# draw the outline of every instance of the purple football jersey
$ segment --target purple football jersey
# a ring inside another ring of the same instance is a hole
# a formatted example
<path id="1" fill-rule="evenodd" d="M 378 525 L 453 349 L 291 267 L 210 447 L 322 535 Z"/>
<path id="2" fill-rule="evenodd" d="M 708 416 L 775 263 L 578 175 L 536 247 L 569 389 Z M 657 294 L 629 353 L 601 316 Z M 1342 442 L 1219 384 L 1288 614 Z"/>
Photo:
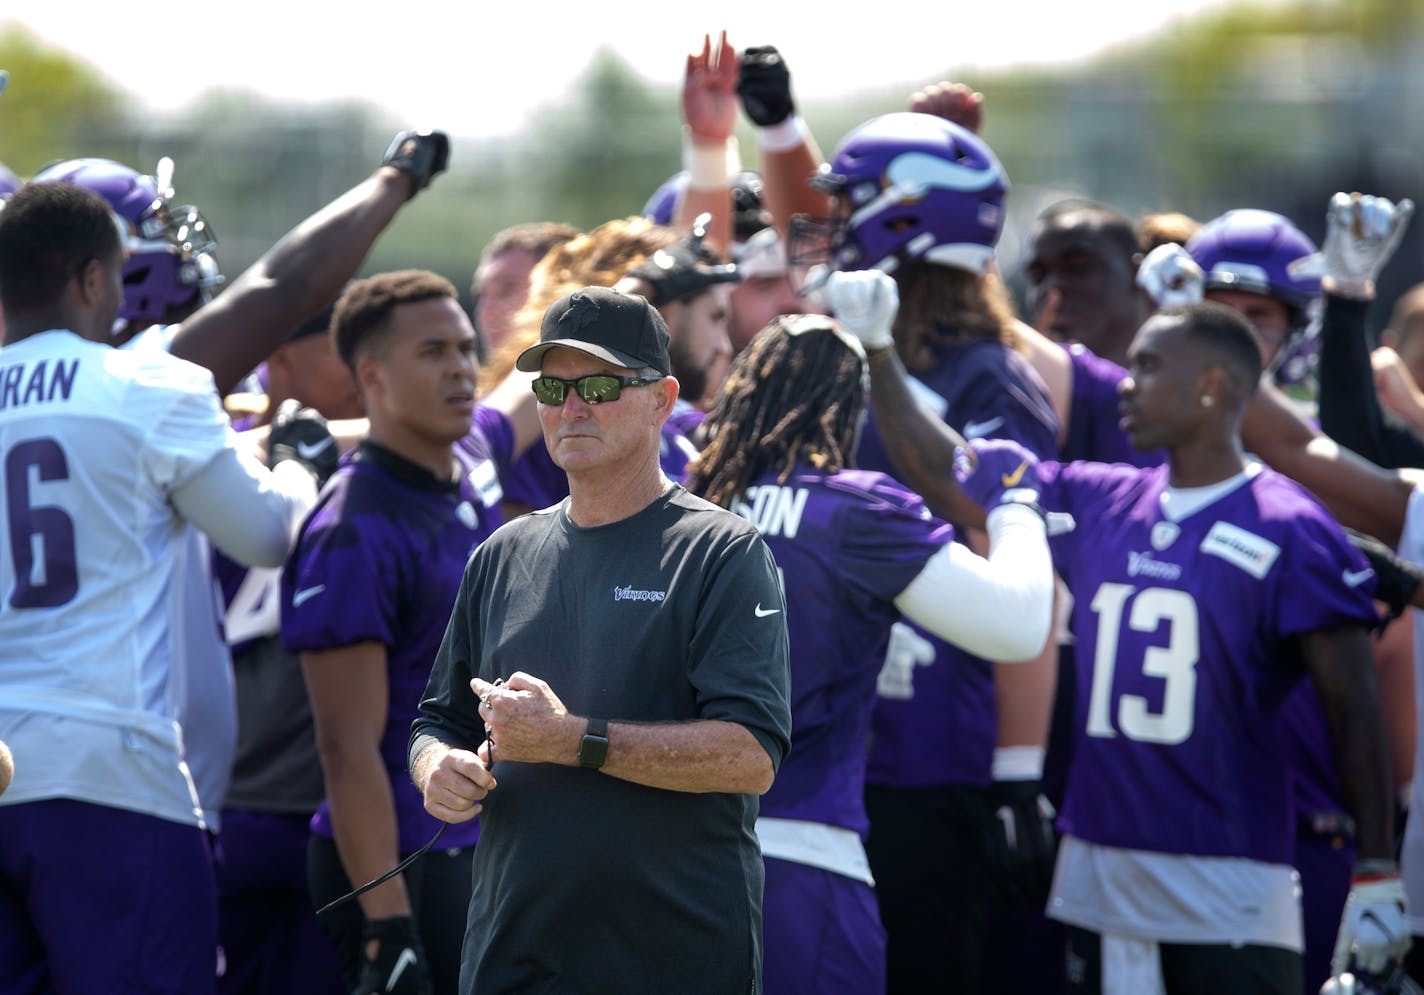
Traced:
<path id="1" fill-rule="evenodd" d="M 919 497 L 881 473 L 850 470 L 831 475 L 802 466 L 785 484 L 777 484 L 775 471 L 765 474 L 734 503 L 732 509 L 756 524 L 778 564 L 785 594 L 792 680 L 792 748 L 760 806 L 760 815 L 821 822 L 866 834 L 868 827 L 862 792 L 866 761 L 865 744 L 890 628 L 900 617 L 893 601 L 923 569 L 926 562 L 954 537 L 952 526 L 932 516 Z"/>
<path id="2" fill-rule="evenodd" d="M 1072 392 L 1068 425 L 1061 453 L 1061 461 L 1089 460 L 1108 463 L 1120 462 L 1138 466 L 1155 466 L 1165 461 L 1166 454 L 1164 450 L 1141 451 L 1134 448 L 1119 425 L 1118 385 L 1127 375 L 1123 368 L 1110 360 L 1098 356 L 1079 343 L 1068 347 L 1072 371 Z"/>
<path id="3" fill-rule="evenodd" d="M 935 646 L 935 662 L 915 669 L 912 698 L 904 700 L 879 699 L 874 717 L 867 781 L 887 786 L 910 787 L 944 784 L 988 784 L 997 734 L 993 663 L 974 657 L 915 626 L 915 632 Z M 1055 457 L 1058 422 L 1042 380 L 1023 357 L 993 340 L 977 340 L 941 348 L 939 365 L 932 371 L 916 374 L 910 386 L 923 405 L 967 437 L 1013 438 L 1044 459 Z M 857 454 L 857 466 L 895 474 L 871 418 L 867 422 Z"/>
<path id="4" fill-rule="evenodd" d="M 405 770 L 408 738 L 471 551 L 501 524 L 495 465 L 508 457 L 511 440 L 503 417 L 479 408 L 471 434 L 453 448 L 461 472 L 456 482 L 440 482 L 428 471 L 367 440 L 352 453 L 332 477 L 306 522 L 282 575 L 282 641 L 291 652 L 322 651 L 369 641 L 386 646 L 389 689 L 388 718 L 380 748 L 392 785 L 402 854 L 414 852 L 432 836 L 439 823 L 424 811 L 423 802 Z M 441 844 L 447 847 L 471 846 L 478 835 L 477 820 L 449 828 Z M 313 832 L 333 837 L 328 804 L 324 802 L 313 819 Z"/>
<path id="5" fill-rule="evenodd" d="M 1073 620 L 1078 662 L 1074 751 L 1060 826 L 1066 833 L 1102 845 L 1181 854 L 1240 857 L 1273 863 L 1291 862 L 1295 829 L 1288 759 L 1275 727 L 1282 703 L 1304 677 L 1284 642 L 1295 634 L 1349 624 L 1367 625 L 1374 619 L 1372 573 L 1329 514 L 1297 484 L 1265 468 L 1178 522 L 1161 513 L 1168 469 L 1085 463 L 1041 465 L 1042 506 L 1074 514 L 1077 528 L 1053 540 L 1054 559 L 1074 598 Z"/>

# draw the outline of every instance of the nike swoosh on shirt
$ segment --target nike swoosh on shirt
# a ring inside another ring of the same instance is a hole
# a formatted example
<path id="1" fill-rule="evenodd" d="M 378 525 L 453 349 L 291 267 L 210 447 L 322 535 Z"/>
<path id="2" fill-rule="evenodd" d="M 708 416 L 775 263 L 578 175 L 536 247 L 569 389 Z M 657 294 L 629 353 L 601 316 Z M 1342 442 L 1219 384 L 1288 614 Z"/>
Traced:
<path id="1" fill-rule="evenodd" d="M 1342 578 L 1348 587 L 1355 587 L 1362 583 L 1374 574 L 1373 569 L 1368 568 L 1358 571 L 1344 570 Z"/>
<path id="2" fill-rule="evenodd" d="M 326 590 L 324 584 L 320 584 L 313 587 L 299 590 L 294 592 L 291 603 L 294 608 L 299 607 L 307 601 Z"/>
<path id="3" fill-rule="evenodd" d="M 767 610 L 763 610 L 759 603 L 755 607 L 755 614 L 757 618 L 762 618 L 781 613 L 779 609 Z"/>
<path id="4" fill-rule="evenodd" d="M 981 422 L 966 422 L 962 434 L 967 438 L 975 438 L 984 436 L 1001 426 L 1004 421 L 1003 415 Z"/>
<path id="5" fill-rule="evenodd" d="M 1021 480 L 1028 465 L 1028 461 L 1024 461 L 1010 474 L 1005 474 L 1001 475 L 1001 481 L 1004 487 L 1009 488 L 1017 486 Z"/>
<path id="6" fill-rule="evenodd" d="M 309 460 L 314 458 L 334 444 L 334 439 L 329 436 L 319 443 L 313 444 L 300 442 L 296 444 L 296 449 L 301 458 Z"/>
<path id="7" fill-rule="evenodd" d="M 400 977 L 406 968 L 417 963 L 417 958 L 412 949 L 406 946 L 402 951 L 395 963 L 394 967 L 385 984 L 383 990 L 387 992 L 395 991 Z"/>

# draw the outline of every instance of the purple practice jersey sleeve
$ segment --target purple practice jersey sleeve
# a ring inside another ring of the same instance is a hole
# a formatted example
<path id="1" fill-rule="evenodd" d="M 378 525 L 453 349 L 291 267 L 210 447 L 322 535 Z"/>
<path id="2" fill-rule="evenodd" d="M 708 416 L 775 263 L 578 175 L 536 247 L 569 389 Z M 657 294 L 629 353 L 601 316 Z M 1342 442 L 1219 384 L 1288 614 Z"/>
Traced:
<path id="1" fill-rule="evenodd" d="M 1282 864 L 1291 862 L 1295 827 L 1288 758 L 1274 726 L 1283 701 L 1304 678 L 1290 638 L 1308 631 L 1373 622 L 1373 573 L 1327 512 L 1305 491 L 1282 475 L 1255 466 L 1210 503 L 1175 521 L 1162 513 L 1168 469 L 1083 463 L 1040 465 L 1040 499 L 1045 509 L 1073 513 L 1077 529 L 1053 540 L 1054 559 L 1074 598 L 1072 626 L 1077 642 L 1076 745 L 1060 824 L 1065 832 L 1096 844 L 1170 853 L 1244 858 Z"/>
<path id="2" fill-rule="evenodd" d="M 1117 462 L 1140 466 L 1154 466 L 1164 462 L 1166 455 L 1164 450 L 1141 451 L 1132 446 L 1126 434 L 1119 426 L 1119 409 L 1118 386 L 1127 374 L 1118 364 L 1098 356 L 1079 343 L 1068 347 L 1072 373 L 1072 388 L 1069 421 L 1060 456 L 1063 462 L 1086 460 L 1109 463 Z"/>
<path id="3" fill-rule="evenodd" d="M 931 516 L 921 499 L 881 473 L 847 470 L 831 476 L 803 466 L 782 485 L 774 472 L 764 475 L 735 502 L 732 509 L 756 524 L 777 562 L 785 594 L 792 680 L 792 748 L 760 806 L 760 815 L 825 823 L 865 834 L 869 830 L 861 790 L 846 790 L 863 782 L 871 707 L 891 625 L 900 617 L 893 600 L 919 575 L 927 561 L 954 537 L 952 526 Z"/>
<path id="4" fill-rule="evenodd" d="M 972 656 L 916 626 L 915 632 L 934 647 L 935 662 L 914 672 L 912 698 L 879 700 L 874 719 L 867 780 L 878 785 L 912 787 L 942 784 L 988 784 L 997 733 L 993 663 Z M 942 348 L 936 369 L 915 373 L 910 388 L 923 405 L 966 437 L 1008 438 L 1018 442 L 1042 458 L 1054 458 L 1059 425 L 1043 381 L 1022 356 L 994 340 L 971 340 Z M 856 458 L 857 466 L 896 475 L 872 419 L 868 420 Z"/>
<path id="5" fill-rule="evenodd" d="M 423 801 L 406 774 L 406 743 L 470 553 L 500 524 L 498 486 L 493 459 L 500 445 L 485 438 L 478 428 L 453 451 L 460 473 L 455 481 L 439 481 L 428 471 L 368 441 L 362 444 L 333 476 L 305 524 L 282 577 L 282 636 L 290 652 L 317 652 L 373 641 L 387 648 L 388 718 L 380 749 L 392 782 L 402 853 L 411 853 L 432 836 L 438 822 L 424 811 Z M 447 830 L 445 846 L 471 845 L 479 832 L 476 822 Z M 313 821 L 314 832 L 332 837 L 329 808 L 324 803 Z"/>

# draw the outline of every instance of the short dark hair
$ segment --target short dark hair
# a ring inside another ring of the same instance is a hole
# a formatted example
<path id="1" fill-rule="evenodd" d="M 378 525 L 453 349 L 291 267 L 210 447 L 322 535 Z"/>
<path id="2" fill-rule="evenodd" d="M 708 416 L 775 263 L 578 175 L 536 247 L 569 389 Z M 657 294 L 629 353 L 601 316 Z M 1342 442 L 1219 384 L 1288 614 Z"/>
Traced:
<path id="1" fill-rule="evenodd" d="M 538 261 L 550 250 L 582 234 L 578 228 L 562 222 L 541 221 L 517 224 L 503 229 L 490 238 L 482 250 L 479 262 L 483 263 L 494 257 L 509 251 L 519 250 L 528 252 Z"/>
<path id="2" fill-rule="evenodd" d="M 421 270 L 404 270 L 380 274 L 351 283 L 337 302 L 331 320 L 331 334 L 340 359 L 355 373 L 358 353 L 369 350 L 371 342 L 387 331 L 391 313 L 397 305 L 442 297 L 458 300 L 456 289 L 446 278 L 432 272 Z"/>
<path id="3" fill-rule="evenodd" d="M 1084 199 L 1073 198 L 1054 203 L 1041 212 L 1036 219 L 1036 228 L 1067 228 L 1086 227 L 1102 235 L 1108 244 L 1120 250 L 1124 257 L 1131 259 L 1140 252 L 1138 236 L 1130 219 L 1120 211 L 1102 203 Z"/>
<path id="4" fill-rule="evenodd" d="M 8 312 L 31 310 L 55 303 L 65 287 L 90 261 L 110 259 L 120 252 L 119 232 L 109 204 L 96 194 L 70 183 L 27 184 L 7 200 L 0 212 L 0 301 Z"/>
<path id="5" fill-rule="evenodd" d="M 1186 333 L 1204 346 L 1242 381 L 1242 398 L 1248 398 L 1254 391 L 1262 373 L 1261 348 L 1253 326 L 1236 310 L 1213 301 L 1204 301 L 1163 309 L 1149 321 L 1170 320 L 1179 322 Z"/>

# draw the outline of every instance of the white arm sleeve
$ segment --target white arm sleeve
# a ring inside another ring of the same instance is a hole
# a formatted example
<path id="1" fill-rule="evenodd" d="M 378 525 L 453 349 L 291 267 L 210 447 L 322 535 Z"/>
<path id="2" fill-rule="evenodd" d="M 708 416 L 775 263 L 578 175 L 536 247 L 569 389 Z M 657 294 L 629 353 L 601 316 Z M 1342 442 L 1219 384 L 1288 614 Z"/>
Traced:
<path id="1" fill-rule="evenodd" d="M 1054 588 L 1052 565 L 1043 518 L 1029 508 L 1019 505 L 1001 505 L 990 512 L 986 524 L 991 546 L 986 559 L 958 543 L 948 544 L 931 558 L 920 573 L 894 601 L 904 616 L 936 635 L 980 657 L 997 662 L 1022 662 L 1035 658 L 1043 648 L 1050 629 Z"/>
<path id="2" fill-rule="evenodd" d="M 316 502 L 315 480 L 307 470 L 293 461 L 283 461 L 270 471 L 249 454 L 227 446 L 197 473 L 169 495 L 173 505 L 183 518 L 206 534 L 217 548 L 245 566 L 281 567 L 303 518 Z"/>

